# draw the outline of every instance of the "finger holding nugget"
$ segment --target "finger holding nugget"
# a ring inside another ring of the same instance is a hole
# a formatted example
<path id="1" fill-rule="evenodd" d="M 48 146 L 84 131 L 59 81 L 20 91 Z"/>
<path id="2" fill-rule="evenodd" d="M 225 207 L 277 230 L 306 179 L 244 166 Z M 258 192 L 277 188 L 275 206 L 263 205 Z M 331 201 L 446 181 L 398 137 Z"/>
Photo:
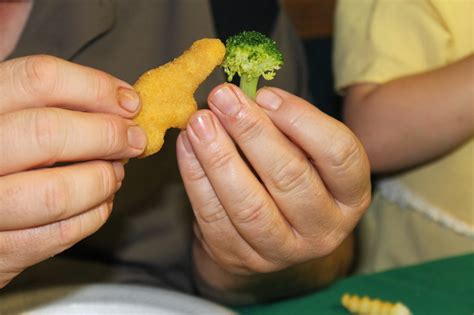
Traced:
<path id="1" fill-rule="evenodd" d="M 74 110 L 90 112 L 98 112 L 115 114 L 127 118 L 132 118 L 139 111 L 139 99 L 132 87 L 127 83 L 99 70 L 77 64 L 48 55 L 36 55 L 13 59 L 0 63 L 0 114 L 29 108 L 48 107 L 59 107 Z"/>
<path id="2" fill-rule="evenodd" d="M 0 175 L 61 162 L 94 159 L 118 159 L 138 156 L 144 148 L 145 136 L 137 125 L 129 120 L 139 109 L 139 98 L 130 85 L 101 71 L 79 65 L 52 56 L 40 55 L 19 58 L 0 63 L 0 155 L 2 159 L 0 166 Z"/>
<path id="3" fill-rule="evenodd" d="M 139 108 L 139 97 L 128 84 L 102 72 L 48 56 L 33 56 L 0 63 L 0 90 L 0 155 L 6 157 L 0 168 L 0 201 L 0 213 L 6 218 L 0 227 L 0 289 L 25 268 L 60 252 L 97 230 L 106 220 L 112 208 L 113 193 L 120 187 L 124 172 L 122 164 L 99 161 L 43 170 L 24 171 L 62 161 L 66 162 L 93 159 L 123 159 L 140 155 L 146 147 L 146 135 L 136 123 L 123 119 L 135 116 Z M 199 40 L 183 56 L 164 66 L 146 73 L 136 83 L 135 87 L 146 107 L 135 121 L 144 127 L 150 136 L 150 144 L 145 155 L 156 152 L 162 147 L 164 131 L 171 127 L 184 128 L 187 120 L 197 107 L 193 95 L 196 88 L 223 59 L 225 49 L 219 40 Z M 48 184 L 37 190 L 31 190 L 35 183 L 49 178 Z M 98 114 L 94 112 L 116 114 L 124 118 Z M 75 201 L 76 197 L 84 194 L 88 197 Z M 157 103 L 165 105 L 153 108 Z"/>
<path id="4" fill-rule="evenodd" d="M 143 152 L 146 144 L 146 137 L 143 131 L 132 121 L 115 115 L 86 113 L 54 108 L 35 108 L 0 115 L 0 155 L 2 159 L 0 166 L 0 176 L 28 169 L 51 165 L 60 162 L 85 161 L 98 159 L 107 160 L 114 160 L 135 157 Z"/>
<path id="5" fill-rule="evenodd" d="M 128 84 L 100 71 L 68 62 L 51 56 L 30 56 L 0 63 L 0 219 L 0 289 L 25 268 L 57 254 L 98 230 L 106 221 L 111 211 L 114 194 L 120 188 L 124 175 L 123 165 L 119 162 L 104 161 L 140 155 L 145 146 L 146 136 L 130 118 L 138 111 L 139 99 Z M 58 162 L 75 162 L 87 160 L 97 160 L 60 167 L 52 164 Z M 39 169 L 47 165 L 52 167 Z"/>

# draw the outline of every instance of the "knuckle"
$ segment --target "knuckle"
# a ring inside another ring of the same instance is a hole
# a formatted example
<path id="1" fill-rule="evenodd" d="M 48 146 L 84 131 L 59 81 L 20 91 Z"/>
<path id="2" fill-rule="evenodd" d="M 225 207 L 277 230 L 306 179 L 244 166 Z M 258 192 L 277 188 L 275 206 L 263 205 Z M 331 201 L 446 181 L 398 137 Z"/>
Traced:
<path id="1" fill-rule="evenodd" d="M 372 193 L 370 189 L 367 189 L 362 195 L 360 199 L 353 205 L 351 207 L 353 211 L 352 213 L 353 213 L 354 218 L 359 219 L 363 215 L 370 205 L 372 200 Z"/>
<path id="2" fill-rule="evenodd" d="M 224 269 L 233 271 L 235 274 L 242 275 L 250 275 L 258 273 L 267 273 L 275 271 L 281 269 L 272 262 L 262 258 L 259 254 L 249 247 L 237 253 L 220 253 L 218 256 L 219 263 Z"/>
<path id="3" fill-rule="evenodd" d="M 220 255 L 220 256 L 216 258 L 216 262 L 225 270 L 229 270 L 237 275 L 245 275 L 249 274 L 249 270 L 243 266 L 242 262 L 239 258 L 234 255 Z"/>
<path id="4" fill-rule="evenodd" d="M 204 245 L 204 249 L 205 249 L 209 256 L 213 258 L 215 262 L 226 270 L 236 271 L 243 270 L 243 266 L 242 261 L 237 253 L 233 251 L 225 250 L 220 249 L 215 247 L 210 244 Z"/>
<path id="5" fill-rule="evenodd" d="M 24 64 L 24 77 L 20 79 L 20 83 L 24 91 L 30 94 L 37 95 L 43 95 L 52 94 L 58 88 L 59 82 L 59 68 L 58 59 L 54 57 L 46 55 L 38 55 L 26 57 Z"/>
<path id="6" fill-rule="evenodd" d="M 344 233 L 336 229 L 331 233 L 327 233 L 322 237 L 313 238 L 307 239 L 307 250 L 301 252 L 307 253 L 311 256 L 318 257 L 323 257 L 329 255 L 334 252 L 343 240 L 345 235 Z"/>
<path id="7" fill-rule="evenodd" d="M 43 201 L 43 205 L 46 212 L 47 217 L 54 221 L 58 221 L 64 219 L 67 215 L 69 211 L 69 201 L 70 197 L 69 194 L 70 186 L 68 181 L 65 176 L 60 173 L 56 173 L 48 182 L 43 185 L 43 195 L 44 193 Z"/>
<path id="8" fill-rule="evenodd" d="M 274 173 L 272 175 L 273 186 L 279 191 L 285 193 L 292 192 L 300 187 L 305 188 L 309 187 L 309 183 L 311 182 L 312 168 L 311 164 L 307 161 L 305 157 L 301 156 L 295 156 L 281 161 L 278 166 L 274 169 Z"/>
<path id="9" fill-rule="evenodd" d="M 104 125 L 104 130 L 105 148 L 105 155 L 112 155 L 116 153 L 126 146 L 126 141 L 123 137 L 124 132 L 121 131 L 124 129 L 121 120 L 117 117 L 113 117 L 109 115 L 105 115 Z"/>
<path id="10" fill-rule="evenodd" d="M 233 163 L 232 162 L 232 161 L 235 157 L 235 152 L 225 149 L 220 149 L 222 148 L 216 146 L 208 156 L 207 165 L 211 168 L 219 170 L 220 169 L 224 169 Z"/>
<path id="11" fill-rule="evenodd" d="M 97 178 L 94 182 L 100 187 L 96 187 L 100 193 L 105 196 L 108 196 L 114 192 L 117 185 L 112 167 L 110 163 L 100 162 L 96 168 L 96 174 Z"/>
<path id="12" fill-rule="evenodd" d="M 10 184 L 7 179 L 5 182 L 3 177 L 0 181 L 0 212 L 6 218 L 10 217 L 14 217 L 18 218 L 20 212 L 21 214 L 22 207 L 20 206 L 21 202 L 25 197 L 25 189 L 20 185 Z M 0 241 L 0 258 L 1 256 L 1 243 Z"/>
<path id="13" fill-rule="evenodd" d="M 264 133 L 265 127 L 265 122 L 263 118 L 259 116 L 247 114 L 241 116 L 237 123 L 237 127 L 239 131 L 239 137 L 240 141 L 244 142 L 248 142 L 258 137 Z"/>
<path id="14" fill-rule="evenodd" d="M 2 279 L 2 275 L 12 274 L 12 278 L 21 272 L 27 265 L 33 251 L 31 248 L 25 246 L 26 244 L 30 244 L 35 241 L 28 229 L 19 231 L 7 232 L 0 232 L 0 282 Z"/>
<path id="15" fill-rule="evenodd" d="M 192 182 L 202 182 L 202 181 L 207 179 L 207 176 L 197 160 L 194 160 L 187 164 L 186 178 Z"/>
<path id="16" fill-rule="evenodd" d="M 90 235 L 99 229 L 107 220 L 110 214 L 111 208 L 105 203 L 97 207 L 74 217 L 56 222 L 50 225 L 53 230 L 53 234 L 57 243 L 56 242 L 57 253 L 61 252 L 66 249 L 69 248 L 82 239 Z"/>
<path id="17" fill-rule="evenodd" d="M 246 269 L 252 274 L 263 274 L 277 271 L 281 269 L 283 269 L 273 262 L 267 260 L 260 257 L 260 256 L 256 257 L 256 255 L 250 255 L 242 257 L 242 262 Z"/>
<path id="18" fill-rule="evenodd" d="M 7 237 L 3 236 L 2 237 L 0 240 L 0 258 L 7 257 L 9 256 L 13 249 L 12 244 L 13 246 L 12 242 L 9 241 Z M 3 264 L 1 260 L 0 261 L 0 266 L 4 265 Z"/>
<path id="19" fill-rule="evenodd" d="M 267 261 L 272 263 L 276 269 L 276 267 L 282 268 L 299 262 L 298 260 L 300 253 L 300 251 L 297 245 L 296 239 L 291 237 L 286 237 L 281 231 L 281 227 L 277 224 L 271 222 L 264 226 L 261 227 L 262 232 L 260 237 L 255 237 L 255 243 L 261 242 L 264 238 L 266 241 L 270 239 L 275 240 L 272 246 L 272 251 L 267 251 L 261 254 L 261 257 Z"/>
<path id="20" fill-rule="evenodd" d="M 65 145 L 66 137 L 66 133 L 62 130 L 58 111 L 54 109 L 38 109 L 33 111 L 32 123 L 33 129 L 33 142 L 40 152 L 40 154 L 49 164 L 53 164 L 56 160 L 61 155 Z"/>
<path id="21" fill-rule="evenodd" d="M 83 229 L 82 220 L 78 220 L 76 226 L 73 226 L 72 220 L 66 219 L 68 220 L 62 220 L 57 222 L 53 224 L 53 228 L 57 229 L 56 233 L 57 235 L 57 245 L 59 246 L 60 252 L 70 247 L 76 243 L 77 236 L 81 234 Z"/>
<path id="22" fill-rule="evenodd" d="M 302 122 L 304 116 L 307 115 L 307 112 L 303 110 L 296 110 L 291 114 L 293 115 L 289 118 L 288 123 L 291 129 L 294 130 L 300 129 L 300 126 L 303 125 Z M 298 109 L 300 107 L 295 107 L 295 109 Z"/>
<path id="23" fill-rule="evenodd" d="M 104 72 L 100 71 L 95 71 L 90 75 L 93 77 L 92 82 L 92 88 L 91 90 L 93 94 L 92 96 L 98 104 L 99 103 L 105 103 L 108 101 L 110 93 L 109 93 L 111 85 L 111 80 L 109 75 Z"/>
<path id="24" fill-rule="evenodd" d="M 256 196 L 252 193 L 247 193 L 247 196 L 243 198 L 241 203 L 236 207 L 241 208 L 235 210 L 234 219 L 237 224 L 245 224 L 245 225 L 261 221 L 270 212 L 266 210 L 270 207 L 265 200 Z"/>
<path id="25" fill-rule="evenodd" d="M 343 131 L 338 131 L 333 137 L 332 145 L 329 150 L 329 157 L 332 166 L 336 171 L 343 172 L 349 169 L 360 161 L 361 151 L 360 153 L 361 148 L 358 142 L 355 137 L 351 133 Z"/>
<path id="26" fill-rule="evenodd" d="M 206 202 L 196 211 L 198 214 L 200 219 L 206 223 L 215 223 L 224 219 L 227 218 L 227 214 L 225 210 L 216 196 L 214 196 Z"/>

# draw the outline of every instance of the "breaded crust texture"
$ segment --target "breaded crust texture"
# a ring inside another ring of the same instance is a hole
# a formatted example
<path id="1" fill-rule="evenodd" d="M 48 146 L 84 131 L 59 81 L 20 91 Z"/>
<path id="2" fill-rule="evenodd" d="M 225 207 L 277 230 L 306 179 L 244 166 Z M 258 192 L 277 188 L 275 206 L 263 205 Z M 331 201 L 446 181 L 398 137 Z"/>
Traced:
<path id="1" fill-rule="evenodd" d="M 165 132 L 170 128 L 177 128 L 184 129 L 190 117 L 197 109 L 197 104 L 194 98 L 194 94 L 199 85 L 208 77 L 215 67 L 222 63 L 225 53 L 225 46 L 219 39 L 205 38 L 194 42 L 190 48 L 174 60 L 159 67 L 148 71 L 141 76 L 133 86 L 140 98 L 141 110 L 133 120 L 146 131 L 148 140 L 146 149 L 141 157 L 149 156 L 159 151 L 163 145 Z"/>

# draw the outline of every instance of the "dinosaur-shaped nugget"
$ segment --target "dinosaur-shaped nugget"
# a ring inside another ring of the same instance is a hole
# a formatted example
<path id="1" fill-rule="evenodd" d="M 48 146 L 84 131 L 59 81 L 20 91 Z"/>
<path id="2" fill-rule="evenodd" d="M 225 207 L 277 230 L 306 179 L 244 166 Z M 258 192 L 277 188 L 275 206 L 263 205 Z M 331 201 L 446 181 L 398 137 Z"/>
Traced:
<path id="1" fill-rule="evenodd" d="M 147 146 L 141 157 L 152 155 L 160 150 L 164 142 L 164 136 L 167 129 L 172 128 L 185 128 L 188 119 L 197 109 L 197 104 L 194 98 L 194 94 L 199 85 L 207 78 L 214 68 L 222 63 L 225 53 L 225 47 L 219 39 L 213 39 L 205 38 L 194 42 L 191 47 L 180 56 L 172 61 L 157 68 L 148 71 L 141 76 L 133 86 L 140 98 L 141 110 L 133 120 L 145 130 L 148 139 Z"/>

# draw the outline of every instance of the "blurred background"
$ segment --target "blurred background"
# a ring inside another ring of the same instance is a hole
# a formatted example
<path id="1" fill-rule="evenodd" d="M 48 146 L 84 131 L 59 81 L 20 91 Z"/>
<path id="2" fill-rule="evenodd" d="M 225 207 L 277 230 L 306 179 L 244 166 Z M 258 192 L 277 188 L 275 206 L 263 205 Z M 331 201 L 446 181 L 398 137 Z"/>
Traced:
<path id="1" fill-rule="evenodd" d="M 334 89 L 332 71 L 332 47 L 333 19 L 336 0 L 284 0 L 283 4 L 299 35 L 303 41 L 308 62 L 309 85 L 313 98 L 315 104 L 322 110 L 333 117 L 340 118 L 340 98 L 335 94 Z"/>

